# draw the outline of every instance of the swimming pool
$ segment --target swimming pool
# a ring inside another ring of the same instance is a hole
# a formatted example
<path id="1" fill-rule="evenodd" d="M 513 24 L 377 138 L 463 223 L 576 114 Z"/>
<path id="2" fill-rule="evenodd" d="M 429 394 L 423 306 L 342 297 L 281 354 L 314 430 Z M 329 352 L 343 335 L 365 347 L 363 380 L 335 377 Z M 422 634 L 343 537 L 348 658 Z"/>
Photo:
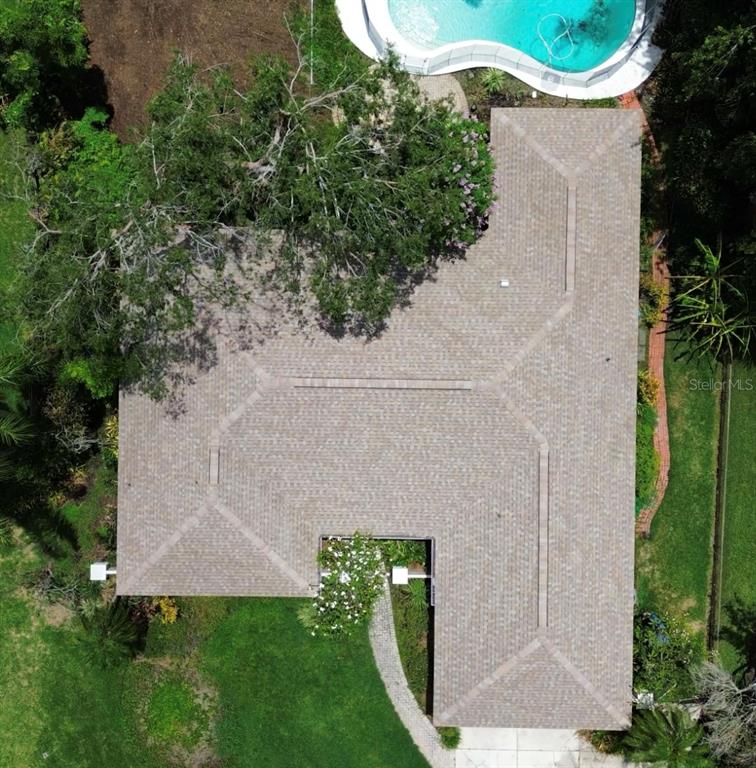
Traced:
<path id="1" fill-rule="evenodd" d="M 420 48 L 430 49 L 449 44 L 473 40 L 483 40 L 510 46 L 555 70 L 566 72 L 582 72 L 593 69 L 611 57 L 626 41 L 633 25 L 636 13 L 636 0 L 388 0 L 389 13 L 396 28 L 407 40 Z"/>

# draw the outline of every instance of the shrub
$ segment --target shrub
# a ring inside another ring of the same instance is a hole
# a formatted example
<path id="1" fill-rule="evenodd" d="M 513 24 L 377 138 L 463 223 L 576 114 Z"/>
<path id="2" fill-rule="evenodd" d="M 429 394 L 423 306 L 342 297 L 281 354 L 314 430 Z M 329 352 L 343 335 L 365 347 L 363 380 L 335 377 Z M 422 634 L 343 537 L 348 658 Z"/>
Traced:
<path id="1" fill-rule="evenodd" d="M 442 746 L 446 749 L 455 749 L 459 746 L 461 739 L 461 733 L 459 727 L 449 726 L 442 726 L 437 728 L 440 738 Z"/>
<path id="2" fill-rule="evenodd" d="M 14 542 L 13 526 L 11 520 L 4 516 L 0 516 L 0 548 L 8 547 Z"/>
<path id="3" fill-rule="evenodd" d="M 656 764 L 665 768 L 713 768 L 713 764 L 709 758 L 709 752 L 703 740 L 703 731 L 700 725 L 692 720 L 688 712 L 680 706 L 661 709 L 645 710 L 635 713 L 632 726 L 623 742 L 623 749 L 627 755 L 637 762 Z"/>
<path id="4" fill-rule="evenodd" d="M 111 465 L 115 465 L 118 460 L 119 432 L 119 423 L 117 414 L 110 414 L 104 421 L 100 443 L 104 460 Z"/>
<path id="5" fill-rule="evenodd" d="M 481 82 L 486 93 L 489 97 L 495 95 L 500 94 L 504 89 L 506 81 L 505 73 L 501 70 L 496 68 L 487 68 L 481 76 Z"/>
<path id="6" fill-rule="evenodd" d="M 120 368 L 114 361 L 92 359 L 76 358 L 63 365 L 61 376 L 61 381 L 71 381 L 83 384 L 95 399 L 104 399 L 112 395 L 117 385 Z"/>
<path id="7" fill-rule="evenodd" d="M 637 389 L 637 395 L 639 403 L 646 406 L 655 407 L 658 397 L 660 386 L 660 382 L 649 369 L 643 369 L 638 372 Z"/>
<path id="8" fill-rule="evenodd" d="M 405 586 L 393 585 L 391 589 L 393 616 L 399 654 L 406 679 L 409 687 L 424 712 L 428 705 L 427 699 L 429 679 L 429 652 L 428 643 L 429 621 L 429 607 L 427 599 L 427 589 L 425 580 L 415 579 Z"/>
<path id="9" fill-rule="evenodd" d="M 597 730 L 593 731 L 579 731 L 577 734 L 590 743 L 595 750 L 603 754 L 615 754 L 621 751 L 621 747 L 625 732 L 621 731 L 614 731 Z"/>
<path id="10" fill-rule="evenodd" d="M 639 508 L 649 503 L 655 495 L 657 478 L 659 473 L 660 457 L 654 446 L 653 440 L 656 423 L 656 412 L 653 407 L 647 404 L 639 404 L 637 411 L 636 438 L 636 506 Z"/>
<path id="11" fill-rule="evenodd" d="M 133 656 L 138 638 L 137 628 L 130 616 L 125 604 L 118 598 L 109 604 L 97 607 L 90 616 L 81 615 L 81 621 L 85 632 L 82 641 L 91 660 L 105 668 L 114 667 L 128 660 Z"/>
<path id="12" fill-rule="evenodd" d="M 386 539 L 388 540 L 380 540 L 379 545 L 385 562 L 388 567 L 397 566 L 407 566 L 412 563 L 418 563 L 424 566 L 426 565 L 426 545 L 425 541 L 411 540 Z"/>
<path id="13" fill-rule="evenodd" d="M 678 700 L 692 693 L 692 684 L 689 672 L 691 665 L 703 655 L 700 643 L 691 636 L 677 619 L 651 611 L 638 611 L 635 616 L 634 628 L 633 685 L 636 691 L 647 691 L 653 693 L 656 701 L 669 701 Z"/>
<path id="14" fill-rule="evenodd" d="M 356 532 L 352 537 L 327 539 L 318 557 L 323 574 L 318 594 L 314 602 L 315 620 L 311 631 L 313 635 L 347 635 L 371 616 L 373 608 L 383 589 L 385 576 L 383 562 L 378 544 L 373 539 Z"/>
<path id="15" fill-rule="evenodd" d="M 668 295 L 665 285 L 657 281 L 649 274 L 642 274 L 640 280 L 640 306 L 641 316 L 644 322 L 648 327 L 652 327 L 662 320 L 668 305 Z"/>
<path id="16" fill-rule="evenodd" d="M 177 604 L 173 599 L 167 596 L 164 596 L 153 599 L 153 604 L 157 610 L 157 614 L 161 623 L 164 624 L 172 624 L 176 622 L 179 613 Z"/>

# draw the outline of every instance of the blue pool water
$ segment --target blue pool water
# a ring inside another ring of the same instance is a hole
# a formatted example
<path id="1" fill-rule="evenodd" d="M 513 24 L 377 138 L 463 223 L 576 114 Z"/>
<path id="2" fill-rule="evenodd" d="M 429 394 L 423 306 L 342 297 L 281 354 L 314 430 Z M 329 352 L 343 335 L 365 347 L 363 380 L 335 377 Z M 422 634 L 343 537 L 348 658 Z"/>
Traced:
<path id="1" fill-rule="evenodd" d="M 469 40 L 484 40 L 506 44 L 557 70 L 575 72 L 592 69 L 608 59 L 626 40 L 633 23 L 635 12 L 635 0 L 389 0 L 389 9 L 394 25 L 407 40 L 421 47 L 429 48 Z"/>

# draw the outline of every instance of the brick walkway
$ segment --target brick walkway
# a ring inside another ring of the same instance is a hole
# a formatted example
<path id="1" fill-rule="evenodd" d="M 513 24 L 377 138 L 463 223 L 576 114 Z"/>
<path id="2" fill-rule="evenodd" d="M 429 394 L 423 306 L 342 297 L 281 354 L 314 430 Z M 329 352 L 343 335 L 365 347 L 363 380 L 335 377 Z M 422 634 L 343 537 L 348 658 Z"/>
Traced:
<path id="1" fill-rule="evenodd" d="M 659 382 L 659 392 L 656 406 L 657 412 L 657 423 L 653 437 L 654 446 L 660 458 L 660 466 L 653 500 L 649 505 L 641 510 L 636 521 L 636 533 L 645 538 L 649 537 L 652 520 L 663 500 L 668 483 L 668 477 L 670 465 L 670 453 L 664 371 L 665 344 L 667 325 L 667 318 L 664 314 L 662 318 L 650 331 L 648 350 L 648 368 Z M 664 259 L 665 253 L 663 246 L 664 232 L 654 232 L 653 239 L 656 245 L 652 257 L 652 275 L 655 281 L 664 285 L 668 294 L 669 290 L 670 275 L 668 267 Z M 656 165 L 661 164 L 661 157 L 646 117 L 634 91 L 621 96 L 619 100 L 622 107 L 641 110 L 643 132 L 653 160 Z"/>
<path id="2" fill-rule="evenodd" d="M 383 594 L 376 605 L 369 632 L 375 661 L 387 692 L 399 717 L 417 746 L 432 768 L 455 768 L 454 752 L 442 748 L 436 729 L 421 710 L 408 686 L 400 660 L 396 638 L 388 583 L 386 583 Z"/>

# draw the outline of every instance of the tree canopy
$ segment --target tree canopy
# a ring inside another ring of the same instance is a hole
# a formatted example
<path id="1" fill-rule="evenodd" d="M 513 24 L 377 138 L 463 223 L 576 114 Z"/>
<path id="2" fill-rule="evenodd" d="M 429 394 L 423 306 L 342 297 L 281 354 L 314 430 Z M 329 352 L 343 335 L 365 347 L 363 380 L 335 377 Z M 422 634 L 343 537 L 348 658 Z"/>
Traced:
<path id="1" fill-rule="evenodd" d="M 299 74 L 277 59 L 256 61 L 251 89 L 241 93 L 223 67 L 202 71 L 178 57 L 169 71 L 165 87 L 149 106 L 150 125 L 138 145 L 126 148 L 104 129 L 105 115 L 96 110 L 43 136 L 35 167 L 29 171 L 40 230 L 25 264 L 25 310 L 38 343 L 59 349 L 64 366 L 96 392 L 96 381 L 124 376 L 159 394 L 170 364 L 193 347 L 182 334 L 196 334 L 204 309 L 211 305 L 237 306 L 250 294 L 250 275 L 265 266 L 267 283 L 314 311 L 332 332 L 379 333 L 394 306 L 408 299 L 415 283 L 433 270 L 439 259 L 458 258 L 484 231 L 492 199 L 492 163 L 483 126 L 453 112 L 447 103 L 425 101 L 408 75 L 388 60 L 327 91 L 305 87 Z"/>
<path id="2" fill-rule="evenodd" d="M 76 83 L 87 60 L 84 27 L 80 20 L 80 0 L 12 0 L 0 4 L 0 124 L 19 125 L 34 129 L 50 125 L 59 116 L 60 102 L 70 96 L 71 89 L 76 89 Z"/>

